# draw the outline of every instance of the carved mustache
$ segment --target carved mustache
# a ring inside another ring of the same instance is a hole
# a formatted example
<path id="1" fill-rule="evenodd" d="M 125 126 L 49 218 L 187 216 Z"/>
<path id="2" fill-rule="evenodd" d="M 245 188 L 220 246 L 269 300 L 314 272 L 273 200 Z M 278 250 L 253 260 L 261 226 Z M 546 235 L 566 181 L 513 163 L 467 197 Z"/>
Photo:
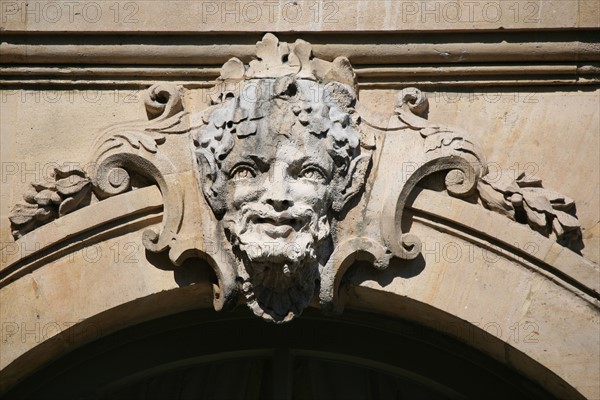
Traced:
<path id="1" fill-rule="evenodd" d="M 242 206 L 241 212 L 241 229 L 239 234 L 246 232 L 250 224 L 255 224 L 266 223 L 277 226 L 286 225 L 292 226 L 295 230 L 300 230 L 312 221 L 314 216 L 314 212 L 309 206 L 295 206 L 294 208 L 281 212 L 276 212 L 269 207 L 261 205 L 249 204 Z"/>

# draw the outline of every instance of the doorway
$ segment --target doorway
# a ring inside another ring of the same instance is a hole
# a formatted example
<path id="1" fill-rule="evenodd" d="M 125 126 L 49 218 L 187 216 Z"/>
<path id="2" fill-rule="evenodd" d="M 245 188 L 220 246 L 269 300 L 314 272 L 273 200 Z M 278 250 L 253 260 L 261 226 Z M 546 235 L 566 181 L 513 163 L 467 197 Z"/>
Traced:
<path id="1" fill-rule="evenodd" d="M 146 322 L 105 336 L 66 355 L 27 378 L 9 392 L 6 399 L 81 399 L 85 400 L 132 399 L 212 399 L 251 400 L 412 399 L 553 399 L 544 389 L 502 364 L 456 340 L 424 327 L 388 317 L 347 310 L 342 317 L 327 317 L 317 310 L 308 309 L 300 318 L 287 324 L 275 325 L 259 320 L 242 306 L 232 313 L 216 313 L 211 310 L 190 311 Z"/>

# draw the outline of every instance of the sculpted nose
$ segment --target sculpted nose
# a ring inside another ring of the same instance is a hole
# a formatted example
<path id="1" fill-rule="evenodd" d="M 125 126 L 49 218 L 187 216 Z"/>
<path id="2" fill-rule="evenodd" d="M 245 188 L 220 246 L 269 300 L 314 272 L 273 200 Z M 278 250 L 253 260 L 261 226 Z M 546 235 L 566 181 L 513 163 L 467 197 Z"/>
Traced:
<path id="1" fill-rule="evenodd" d="M 270 205 L 277 211 L 283 211 L 293 206 L 293 201 L 290 195 L 285 181 L 278 182 L 271 182 L 265 194 L 265 199 L 266 203 Z"/>
<path id="2" fill-rule="evenodd" d="M 276 211 L 283 211 L 289 208 L 293 205 L 293 201 L 290 199 L 284 199 L 278 198 L 274 196 L 270 196 L 266 199 L 267 204 L 271 205 Z"/>
<path id="3" fill-rule="evenodd" d="M 282 175 L 276 176 L 266 181 L 265 186 L 264 201 L 273 207 L 275 211 L 283 211 L 293 206 L 294 204 L 292 197 L 290 193 L 287 180 Z"/>

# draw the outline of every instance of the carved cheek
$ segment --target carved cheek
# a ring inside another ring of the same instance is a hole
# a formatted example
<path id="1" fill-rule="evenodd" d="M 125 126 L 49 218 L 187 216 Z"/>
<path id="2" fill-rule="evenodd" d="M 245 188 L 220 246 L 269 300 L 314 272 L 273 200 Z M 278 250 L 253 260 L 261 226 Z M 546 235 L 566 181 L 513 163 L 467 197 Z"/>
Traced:
<path id="1" fill-rule="evenodd" d="M 306 180 L 298 179 L 289 186 L 296 201 L 309 205 L 316 211 L 320 211 L 326 208 L 329 202 L 329 192 L 327 184 L 319 182 L 315 182 Z"/>
<path id="2" fill-rule="evenodd" d="M 229 189 L 229 197 L 234 208 L 239 208 L 245 203 L 257 201 L 261 196 L 264 190 L 263 185 L 260 183 L 266 179 L 265 174 L 253 178 L 230 182 Z"/>

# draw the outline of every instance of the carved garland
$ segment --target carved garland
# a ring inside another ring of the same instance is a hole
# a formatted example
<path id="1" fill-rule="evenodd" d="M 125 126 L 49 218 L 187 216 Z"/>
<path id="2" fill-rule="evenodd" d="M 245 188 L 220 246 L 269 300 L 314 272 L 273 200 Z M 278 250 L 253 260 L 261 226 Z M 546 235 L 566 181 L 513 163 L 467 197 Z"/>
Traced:
<path id="1" fill-rule="evenodd" d="M 362 108 L 357 98 L 354 72 L 348 60 L 341 56 L 331 63 L 314 57 L 309 43 L 299 40 L 292 44 L 280 42 L 268 33 L 257 45 L 257 59 L 245 65 L 235 57 L 224 64 L 212 106 L 200 113 L 187 113 L 183 109 L 179 88 L 165 84 L 154 85 L 148 90 L 145 102 L 149 120 L 121 125 L 105 131 L 98 142 L 90 171 L 56 169 L 53 183 L 34 183 L 24 196 L 25 203 L 15 205 L 10 215 L 14 238 L 18 238 L 44 224 L 96 201 L 150 184 L 157 184 L 164 198 L 164 216 L 160 229 L 144 231 L 143 242 L 147 250 L 154 252 L 168 251 L 173 264 L 179 265 L 188 257 L 202 257 L 213 267 L 219 281 L 215 289 L 214 305 L 217 310 L 237 303 L 238 293 L 243 293 L 254 312 L 268 321 L 285 322 L 302 313 L 317 286 L 323 311 L 340 312 L 342 305 L 337 296 L 342 276 L 348 267 L 357 260 L 368 260 L 378 269 L 388 268 L 390 258 L 414 259 L 421 251 L 421 240 L 413 234 L 403 231 L 401 223 L 406 204 L 415 187 L 428 176 L 444 171 L 447 194 L 461 198 L 476 198 L 482 206 L 523 224 L 574 249 L 581 235 L 573 200 L 544 188 L 540 180 L 522 174 L 516 180 L 488 178 L 484 156 L 465 133 L 434 124 L 424 119 L 429 104 L 423 93 L 413 88 L 404 90 L 399 97 L 394 119 L 384 123 Z M 328 230 L 349 207 L 350 200 L 361 193 L 366 179 L 372 153 L 376 148 L 373 132 L 407 135 L 421 144 L 413 150 L 420 160 L 418 169 L 390 186 L 382 209 L 380 230 L 381 240 L 358 237 L 334 243 Z M 313 201 L 311 207 L 296 211 L 287 198 L 256 189 L 255 209 L 249 211 L 242 206 L 238 214 L 233 214 L 228 185 L 244 185 L 271 167 L 267 165 L 248 166 L 228 171 L 227 162 L 248 137 L 253 140 L 274 133 L 273 140 L 280 144 L 276 152 L 265 143 L 256 149 L 288 168 L 294 161 L 281 148 L 300 141 L 308 148 L 314 143 L 323 143 L 332 158 L 321 159 L 329 171 L 320 166 L 284 171 L 295 176 L 274 186 L 296 184 L 322 191 L 326 209 L 320 210 L 318 201 L 310 197 L 310 191 L 300 191 L 296 202 Z M 279 241 L 292 234 L 297 242 L 307 240 L 305 254 L 251 254 L 244 241 L 248 229 L 260 237 L 264 232 Z M 202 207 L 211 207 L 215 235 L 228 250 L 227 260 L 216 260 L 206 249 L 190 221 L 201 220 Z M 261 101 L 248 102 L 242 93 L 253 86 L 271 93 L 254 93 Z M 181 175 L 194 170 L 198 186 L 182 185 Z M 177 139 L 189 146 L 178 153 L 164 143 Z M 299 234 L 313 228 L 313 237 Z M 312 89 L 317 93 L 314 98 L 307 95 Z M 240 220 L 248 223 L 239 229 Z"/>

